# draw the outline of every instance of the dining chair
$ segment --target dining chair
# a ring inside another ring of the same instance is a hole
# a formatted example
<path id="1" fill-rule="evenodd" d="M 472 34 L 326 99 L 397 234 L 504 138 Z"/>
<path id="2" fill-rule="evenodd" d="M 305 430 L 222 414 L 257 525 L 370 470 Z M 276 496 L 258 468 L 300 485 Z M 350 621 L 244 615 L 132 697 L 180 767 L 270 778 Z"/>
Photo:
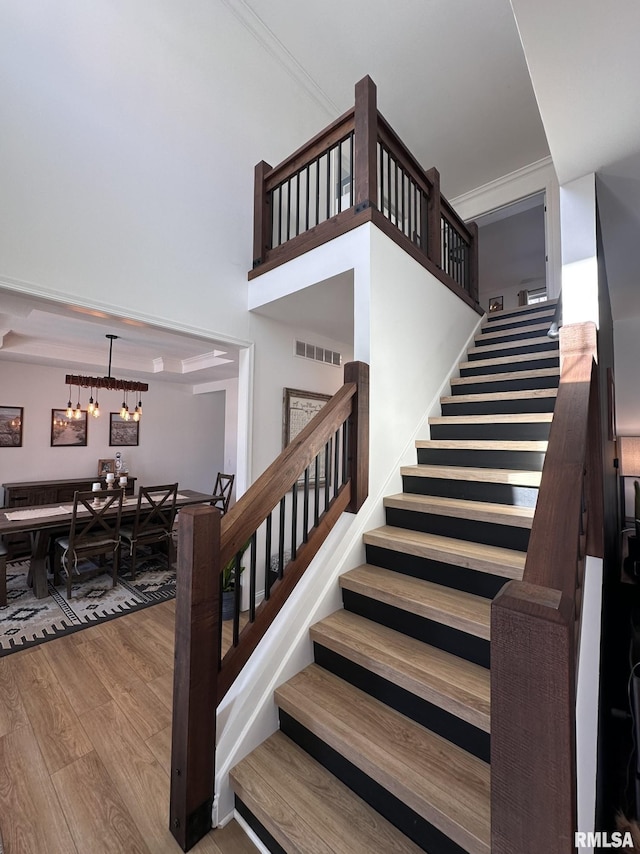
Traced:
<path id="1" fill-rule="evenodd" d="M 112 555 L 112 574 L 113 586 L 116 587 L 120 552 L 120 528 L 124 490 L 115 489 L 101 492 L 98 500 L 94 491 L 77 491 L 74 495 L 73 511 L 70 530 L 68 536 L 58 537 L 55 542 L 54 583 L 59 576 L 60 564 L 64 568 L 67 578 L 67 598 L 72 599 L 72 586 L 74 579 L 104 571 L 105 556 Z M 100 565 L 84 572 L 79 570 L 79 563 L 91 557 L 100 557 Z"/>
<path id="2" fill-rule="evenodd" d="M 7 603 L 7 588 L 6 583 L 7 561 L 7 550 L 1 540 L 0 543 L 0 607 L 4 607 Z"/>
<path id="3" fill-rule="evenodd" d="M 223 515 L 228 511 L 235 475 L 218 472 L 213 492 L 213 498 L 210 504 L 220 510 Z"/>
<path id="4" fill-rule="evenodd" d="M 121 540 L 128 546 L 130 559 L 130 577 L 134 580 L 138 548 L 155 543 L 166 543 L 168 567 L 175 561 L 175 553 L 172 535 L 172 529 L 176 511 L 176 503 L 178 483 L 164 485 L 140 487 L 134 521 L 132 526 L 122 526 L 120 532 Z"/>

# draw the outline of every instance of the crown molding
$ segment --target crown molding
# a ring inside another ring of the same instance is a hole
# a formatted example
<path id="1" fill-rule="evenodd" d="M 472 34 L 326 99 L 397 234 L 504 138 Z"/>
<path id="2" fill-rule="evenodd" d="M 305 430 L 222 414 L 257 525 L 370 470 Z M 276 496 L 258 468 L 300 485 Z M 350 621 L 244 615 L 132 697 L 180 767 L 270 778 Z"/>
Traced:
<path id="1" fill-rule="evenodd" d="M 293 55 L 246 2 L 242 0 L 221 0 L 222 3 L 258 42 L 307 93 L 327 114 L 332 119 L 343 112 L 309 74 Z"/>
<path id="2" fill-rule="evenodd" d="M 549 185 L 550 181 L 558 182 L 551 155 L 541 159 L 458 196 L 450 200 L 451 205 L 458 211 L 463 210 L 473 210 L 475 216 L 488 211 L 497 206 L 493 202 L 494 198 L 507 199 L 512 202 L 531 194 L 539 190 L 543 190 Z M 501 201 L 505 205 L 508 201 Z"/>

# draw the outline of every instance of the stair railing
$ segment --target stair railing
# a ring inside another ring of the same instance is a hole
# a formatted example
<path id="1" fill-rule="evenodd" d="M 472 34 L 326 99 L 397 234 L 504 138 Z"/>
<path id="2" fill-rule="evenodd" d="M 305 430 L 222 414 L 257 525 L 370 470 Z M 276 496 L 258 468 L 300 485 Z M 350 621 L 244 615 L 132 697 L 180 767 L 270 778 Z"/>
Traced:
<path id="1" fill-rule="evenodd" d="M 344 384 L 247 491 L 224 517 L 214 507 L 202 506 L 182 509 L 179 518 L 176 599 L 176 640 L 173 705 L 170 826 L 174 836 L 185 852 L 210 830 L 214 784 L 217 707 L 265 633 L 343 511 L 357 513 L 367 497 L 369 460 L 369 368 L 361 361 L 345 364 Z M 233 584 L 233 615 L 230 650 L 222 657 L 222 592 Z M 241 615 L 242 587 L 249 589 L 248 613 Z"/>
<path id="2" fill-rule="evenodd" d="M 436 168 L 425 170 L 377 109 L 376 86 L 368 75 L 355 85 L 355 105 L 275 168 L 263 161 L 255 167 L 253 269 L 248 276 L 253 278 L 366 222 L 372 222 L 441 281 L 475 308 L 478 296 L 477 228 L 475 223 L 465 224 L 440 191 L 440 177 Z"/>
<path id="3" fill-rule="evenodd" d="M 561 328 L 561 376 L 522 583 L 514 580 L 505 585 L 491 605 L 491 803 L 493 854 L 532 854 L 544 851 L 560 854 L 573 851 L 576 822 L 576 748 L 575 729 L 577 661 L 585 556 L 603 557 L 603 510 L 601 424 L 595 325 L 589 322 Z"/>

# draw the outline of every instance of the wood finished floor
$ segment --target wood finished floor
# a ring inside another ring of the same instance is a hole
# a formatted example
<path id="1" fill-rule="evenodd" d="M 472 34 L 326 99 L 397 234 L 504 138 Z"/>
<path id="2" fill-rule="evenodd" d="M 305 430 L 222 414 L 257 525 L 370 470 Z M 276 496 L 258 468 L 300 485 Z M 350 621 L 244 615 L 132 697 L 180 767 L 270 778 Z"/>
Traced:
<path id="1" fill-rule="evenodd" d="M 0 659 L 0 833 L 6 854 L 175 854 L 181 850 L 168 830 L 169 788 L 175 602 L 171 600 Z M 234 821 L 222 830 L 213 831 L 191 851 L 215 854 L 243 854 L 257 850 Z"/>

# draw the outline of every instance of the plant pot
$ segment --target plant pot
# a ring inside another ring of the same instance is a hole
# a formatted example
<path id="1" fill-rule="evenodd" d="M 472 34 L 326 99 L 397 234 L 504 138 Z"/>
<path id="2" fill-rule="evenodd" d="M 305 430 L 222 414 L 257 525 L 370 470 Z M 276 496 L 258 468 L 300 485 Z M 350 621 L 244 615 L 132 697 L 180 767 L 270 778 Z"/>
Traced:
<path id="1" fill-rule="evenodd" d="M 233 590 L 231 591 L 224 591 L 222 594 L 222 617 L 223 621 L 231 620 L 234 616 L 234 600 L 235 594 Z"/>

